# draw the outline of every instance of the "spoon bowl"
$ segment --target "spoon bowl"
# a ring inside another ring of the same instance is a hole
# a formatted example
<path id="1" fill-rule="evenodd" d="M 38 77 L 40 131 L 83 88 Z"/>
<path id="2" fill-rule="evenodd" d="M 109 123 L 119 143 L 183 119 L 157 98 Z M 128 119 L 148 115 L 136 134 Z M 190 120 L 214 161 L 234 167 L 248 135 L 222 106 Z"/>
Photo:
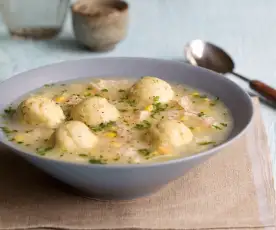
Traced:
<path id="1" fill-rule="evenodd" d="M 222 74 L 230 73 L 245 81 L 249 83 L 250 87 L 251 88 L 266 98 L 276 103 L 276 90 L 268 85 L 258 80 L 252 80 L 239 74 L 234 72 L 235 65 L 229 54 L 220 48 L 208 42 L 197 39 L 190 42 L 185 48 L 185 55 L 187 60 L 190 64 L 202 67 Z"/>
<path id="2" fill-rule="evenodd" d="M 234 63 L 228 54 L 220 48 L 210 43 L 202 41 L 203 40 L 194 40 L 188 44 L 185 48 L 185 52 L 187 59 L 191 64 L 200 66 L 214 71 L 220 73 L 228 73 L 233 71 L 234 67 Z"/>

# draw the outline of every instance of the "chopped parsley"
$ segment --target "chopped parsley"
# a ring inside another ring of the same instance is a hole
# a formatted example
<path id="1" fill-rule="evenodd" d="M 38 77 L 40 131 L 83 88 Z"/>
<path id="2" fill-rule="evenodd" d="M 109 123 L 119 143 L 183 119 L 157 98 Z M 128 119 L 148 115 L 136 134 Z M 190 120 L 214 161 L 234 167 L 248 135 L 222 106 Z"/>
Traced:
<path id="1" fill-rule="evenodd" d="M 92 158 L 91 159 L 90 158 L 88 162 L 91 164 L 106 164 L 106 160 L 105 160 L 101 158 L 102 159 Z"/>
<path id="2" fill-rule="evenodd" d="M 118 92 L 125 92 L 125 90 L 121 89 L 119 89 Z"/>
<path id="3" fill-rule="evenodd" d="M 13 133 L 18 131 L 16 130 L 12 130 L 7 127 L 1 127 L 2 131 L 6 134 L 8 134 Z"/>
<path id="4" fill-rule="evenodd" d="M 213 124 L 212 127 L 218 130 L 222 130 L 222 128 L 220 126 Z"/>
<path id="5" fill-rule="evenodd" d="M 99 125 L 94 127 L 90 127 L 92 131 L 97 132 L 102 131 L 111 127 L 116 124 L 114 121 L 111 121 L 106 123 L 102 123 Z"/>
<path id="6" fill-rule="evenodd" d="M 198 142 L 197 144 L 202 146 L 207 145 L 213 144 L 214 145 L 217 143 L 213 141 L 206 141 L 204 142 Z"/>
<path id="7" fill-rule="evenodd" d="M 51 87 L 55 85 L 56 84 L 51 83 L 53 84 L 45 84 L 44 87 Z"/>
<path id="8" fill-rule="evenodd" d="M 201 111 L 201 112 L 197 114 L 199 116 L 197 117 L 202 117 L 206 115 L 205 113 Z"/>
<path id="9" fill-rule="evenodd" d="M 120 155 L 118 155 L 120 154 L 116 155 L 115 159 L 114 157 L 113 160 L 116 161 L 120 160 Z"/>
<path id="10" fill-rule="evenodd" d="M 52 147 L 38 147 L 40 148 L 36 148 L 36 153 L 42 156 L 44 156 L 48 151 L 52 150 Z"/>
<path id="11" fill-rule="evenodd" d="M 134 100 L 126 100 L 126 104 L 127 102 L 130 106 L 134 107 L 136 105 L 136 101 Z"/>
<path id="12" fill-rule="evenodd" d="M 103 89 L 100 91 L 104 92 L 108 92 L 108 89 Z"/>
<path id="13" fill-rule="evenodd" d="M 160 112 L 164 111 L 168 108 L 168 104 L 163 104 L 160 102 L 159 101 L 160 97 L 159 96 L 155 96 L 153 100 L 154 100 L 153 107 L 153 109 L 151 113 L 151 117 L 154 118 L 155 115 L 160 113 Z"/>
<path id="14" fill-rule="evenodd" d="M 209 97 L 206 96 L 208 95 L 202 95 L 198 93 L 194 93 L 193 96 L 193 97 L 198 98 L 204 99 Z"/>
<path id="15" fill-rule="evenodd" d="M 160 98 L 159 96 L 154 96 L 153 99 L 154 102 L 158 102 Z"/>
<path id="16" fill-rule="evenodd" d="M 17 110 L 13 109 L 10 105 L 8 108 L 4 110 L 5 114 L 9 116 L 12 116 L 16 111 Z"/>
<path id="17" fill-rule="evenodd" d="M 80 157 L 88 157 L 88 155 L 86 154 L 79 154 Z"/>
<path id="18" fill-rule="evenodd" d="M 84 95 L 86 97 L 88 97 L 92 95 L 90 92 L 85 92 Z"/>
<path id="19" fill-rule="evenodd" d="M 227 123 L 220 123 L 222 126 L 227 127 L 228 126 Z"/>
<path id="20" fill-rule="evenodd" d="M 151 123 L 149 121 L 145 120 L 144 121 L 140 122 L 142 123 L 136 124 L 134 128 L 142 130 L 147 129 L 151 127 Z"/>
<path id="21" fill-rule="evenodd" d="M 151 152 L 149 149 L 139 149 L 138 151 L 141 155 L 145 156 L 149 156 Z"/>
<path id="22" fill-rule="evenodd" d="M 210 106 L 215 106 L 219 100 L 219 97 L 216 97 L 210 104 Z"/>
<path id="23" fill-rule="evenodd" d="M 88 90 L 92 90 L 92 87 L 88 86 L 90 87 L 85 88 Z"/>
<path id="24" fill-rule="evenodd" d="M 124 102 L 128 104 L 132 107 L 134 107 L 136 105 L 136 101 L 134 99 L 130 99 L 128 95 L 126 93 L 121 96 L 123 97 L 121 97 L 119 102 L 121 103 Z"/>

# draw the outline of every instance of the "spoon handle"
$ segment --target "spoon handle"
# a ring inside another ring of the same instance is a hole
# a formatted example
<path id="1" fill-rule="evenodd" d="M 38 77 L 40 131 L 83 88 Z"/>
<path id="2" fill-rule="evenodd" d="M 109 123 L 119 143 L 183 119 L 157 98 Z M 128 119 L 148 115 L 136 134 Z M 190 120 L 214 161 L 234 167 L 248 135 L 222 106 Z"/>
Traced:
<path id="1" fill-rule="evenodd" d="M 250 87 L 266 98 L 274 101 L 275 103 L 276 101 L 276 91 L 275 89 L 260 81 L 256 80 L 252 80 L 251 82 L 250 80 Z"/>
<path id="2" fill-rule="evenodd" d="M 276 89 L 275 89 L 264 83 L 258 80 L 251 80 L 237 73 L 233 72 L 231 73 L 236 76 L 245 81 L 249 82 L 250 88 L 254 90 L 264 97 L 275 102 L 276 102 Z"/>

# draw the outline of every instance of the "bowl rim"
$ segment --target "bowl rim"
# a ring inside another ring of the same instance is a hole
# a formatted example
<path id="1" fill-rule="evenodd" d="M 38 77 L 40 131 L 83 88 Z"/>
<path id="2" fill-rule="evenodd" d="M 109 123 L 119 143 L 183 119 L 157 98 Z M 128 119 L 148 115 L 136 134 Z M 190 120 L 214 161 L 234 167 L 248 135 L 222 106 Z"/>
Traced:
<path id="1" fill-rule="evenodd" d="M 33 152 L 23 150 L 5 139 L 0 137 L 0 143 L 6 147 L 12 150 L 17 152 L 24 157 L 26 156 L 40 159 L 46 161 L 59 164 L 66 165 L 95 168 L 118 169 L 122 169 L 152 168 L 159 167 L 181 163 L 187 161 L 197 160 L 197 159 L 202 157 L 211 155 L 215 152 L 219 151 L 230 145 L 244 134 L 252 124 L 254 115 L 253 103 L 249 95 L 237 84 L 226 77 L 222 80 L 235 87 L 238 87 L 246 99 L 248 103 L 250 110 L 250 116 L 246 124 L 240 132 L 223 143 L 217 146 L 212 148 L 205 151 L 199 152 L 194 155 L 182 157 L 177 158 L 162 162 L 156 162 L 137 164 L 92 164 L 81 162 L 73 162 L 56 159 L 53 159 L 38 155 Z M 45 65 L 28 70 L 14 75 L 4 81 L 0 82 L 0 86 L 5 83 L 11 79 L 18 78 L 25 74 L 37 71 L 41 69 L 45 69 L 50 68 L 53 66 L 57 66 L 61 64 L 72 63 L 72 64 L 86 60 L 96 60 L 101 61 L 118 59 L 116 60 L 130 60 L 128 59 L 139 61 L 156 61 L 162 63 L 180 63 L 190 68 L 201 69 L 201 71 L 211 73 L 217 77 L 221 78 L 220 74 L 211 70 L 196 66 L 193 66 L 184 62 L 182 63 L 180 61 L 176 60 L 160 58 L 134 57 L 121 57 L 106 57 L 86 58 L 70 60 L 61 61 Z"/>

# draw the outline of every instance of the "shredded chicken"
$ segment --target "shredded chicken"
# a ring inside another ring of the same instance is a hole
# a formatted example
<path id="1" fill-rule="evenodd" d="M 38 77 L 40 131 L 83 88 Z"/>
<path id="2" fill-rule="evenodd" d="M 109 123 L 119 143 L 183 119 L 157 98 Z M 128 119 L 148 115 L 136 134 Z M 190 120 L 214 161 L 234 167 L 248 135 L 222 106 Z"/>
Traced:
<path id="1" fill-rule="evenodd" d="M 187 116 L 195 117 L 201 120 L 205 126 L 210 127 L 215 123 L 215 119 L 212 117 L 208 116 L 204 116 L 200 117 L 198 116 L 198 112 L 193 110 L 193 106 L 191 101 L 188 96 L 183 96 L 185 97 L 181 97 L 181 98 L 178 102 L 180 106 L 184 109 L 184 115 Z"/>
<path id="2" fill-rule="evenodd" d="M 141 111 L 139 111 L 138 114 L 138 119 L 139 121 L 143 121 L 149 118 L 151 113 L 149 111 L 143 110 Z"/>
<path id="3" fill-rule="evenodd" d="M 90 82 L 90 85 L 95 89 L 98 91 L 102 90 L 103 89 L 111 89 L 118 88 L 118 81 L 120 81 L 120 86 L 127 86 L 130 83 L 126 80 L 98 80 L 96 81 Z M 124 88 L 126 87 L 122 87 Z"/>
<path id="4" fill-rule="evenodd" d="M 120 149 L 120 153 L 122 156 L 129 157 L 133 163 L 137 163 L 141 162 L 141 156 L 139 154 L 136 149 L 129 147 L 123 147 Z"/>
<path id="5" fill-rule="evenodd" d="M 191 111 L 193 110 L 193 106 L 191 101 L 190 100 L 188 96 L 184 96 L 179 99 L 181 100 L 178 100 L 178 104 L 186 111 Z"/>

